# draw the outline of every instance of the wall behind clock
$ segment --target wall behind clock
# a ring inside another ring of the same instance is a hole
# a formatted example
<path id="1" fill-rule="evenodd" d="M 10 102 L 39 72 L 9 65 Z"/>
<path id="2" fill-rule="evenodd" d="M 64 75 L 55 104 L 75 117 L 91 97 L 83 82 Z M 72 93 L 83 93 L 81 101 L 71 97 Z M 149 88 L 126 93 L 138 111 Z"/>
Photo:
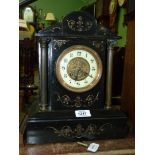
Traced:
<path id="1" fill-rule="evenodd" d="M 42 9 L 43 14 L 45 14 L 50 11 L 54 13 L 57 19 L 57 20 L 61 20 L 64 16 L 72 11 L 78 10 L 82 7 L 86 5 L 90 4 L 90 2 L 92 3 L 96 0 L 90 1 L 91 0 L 87 1 L 89 0 L 86 1 L 82 0 L 39 0 L 31 4 L 34 8 L 35 6 L 37 10 Z"/>
<path id="2" fill-rule="evenodd" d="M 47 26 L 47 22 L 44 19 L 47 12 L 53 12 L 57 20 L 57 21 L 61 21 L 64 16 L 72 11 L 77 11 L 81 9 L 82 7 L 87 6 L 92 4 L 97 1 L 95 0 L 39 0 L 31 4 L 37 11 L 39 13 L 40 8 L 42 14 L 40 18 L 39 17 L 39 22 L 45 23 L 45 26 Z M 126 43 L 126 41 L 127 27 L 123 25 L 124 21 L 124 16 L 126 12 L 127 11 L 123 8 L 121 8 L 119 9 L 118 18 L 118 31 L 117 29 L 118 35 L 122 36 L 122 39 L 118 41 L 118 42 L 117 46 L 121 47 L 125 47 Z M 22 1 L 24 0 L 20 0 L 18 1 Z"/>
<path id="3" fill-rule="evenodd" d="M 120 8 L 118 14 L 118 27 L 117 31 L 118 35 L 122 37 L 122 39 L 118 40 L 117 45 L 119 47 L 125 47 L 126 45 L 126 39 L 127 31 L 127 27 L 124 23 L 124 17 L 126 13 L 126 9 L 124 8 Z"/>

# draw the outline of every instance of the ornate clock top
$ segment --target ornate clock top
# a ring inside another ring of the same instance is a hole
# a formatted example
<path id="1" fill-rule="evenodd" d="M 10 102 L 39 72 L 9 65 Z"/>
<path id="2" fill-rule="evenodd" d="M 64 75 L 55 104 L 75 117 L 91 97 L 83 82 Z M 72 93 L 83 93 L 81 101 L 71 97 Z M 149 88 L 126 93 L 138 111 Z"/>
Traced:
<path id="1" fill-rule="evenodd" d="M 88 13 L 80 11 L 79 13 L 79 11 L 75 11 L 68 15 L 63 19 L 63 28 L 65 32 L 65 33 L 78 34 L 83 34 L 96 33 L 97 27 L 97 23 L 96 19 L 88 14 Z"/>
<path id="2" fill-rule="evenodd" d="M 57 23 L 52 26 L 51 26 L 39 31 L 36 35 L 36 36 L 41 37 L 59 36 L 74 37 L 72 36 L 78 37 L 82 37 L 80 36 L 87 37 L 99 37 L 102 39 L 112 39 L 117 40 L 121 38 L 122 37 L 117 36 L 117 34 L 112 32 L 107 28 L 98 26 L 97 23 L 96 19 L 87 12 L 81 11 L 74 11 L 64 17 L 63 21 Z"/>

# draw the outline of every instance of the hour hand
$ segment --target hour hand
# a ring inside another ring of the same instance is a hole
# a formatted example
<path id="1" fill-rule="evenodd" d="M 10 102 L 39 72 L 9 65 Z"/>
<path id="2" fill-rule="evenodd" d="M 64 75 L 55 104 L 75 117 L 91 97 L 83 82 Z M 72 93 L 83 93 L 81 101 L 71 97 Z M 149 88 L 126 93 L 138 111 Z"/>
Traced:
<path id="1" fill-rule="evenodd" d="M 83 74 L 92 78 L 94 77 L 88 73 L 84 71 L 81 72 L 85 73 Z"/>

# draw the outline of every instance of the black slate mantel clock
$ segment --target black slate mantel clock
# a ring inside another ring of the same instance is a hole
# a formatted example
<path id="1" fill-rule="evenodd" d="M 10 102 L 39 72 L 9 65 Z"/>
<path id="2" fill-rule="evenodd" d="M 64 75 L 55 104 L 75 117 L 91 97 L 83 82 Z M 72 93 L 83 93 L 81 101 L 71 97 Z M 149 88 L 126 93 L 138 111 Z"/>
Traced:
<path id="1" fill-rule="evenodd" d="M 117 36 L 106 28 L 102 28 L 98 26 L 96 20 L 91 16 L 85 12 L 72 12 L 64 18 L 62 22 L 58 23 L 53 26 L 40 31 L 36 35 L 38 39 L 39 63 L 40 91 L 40 100 L 33 108 L 32 113 L 27 120 L 26 133 L 26 143 L 31 144 L 35 144 L 55 142 L 73 141 L 80 140 L 105 139 L 108 138 L 120 138 L 126 136 L 128 131 L 127 122 L 127 116 L 122 111 L 114 109 L 111 102 L 112 70 L 113 46 L 120 37 Z"/>

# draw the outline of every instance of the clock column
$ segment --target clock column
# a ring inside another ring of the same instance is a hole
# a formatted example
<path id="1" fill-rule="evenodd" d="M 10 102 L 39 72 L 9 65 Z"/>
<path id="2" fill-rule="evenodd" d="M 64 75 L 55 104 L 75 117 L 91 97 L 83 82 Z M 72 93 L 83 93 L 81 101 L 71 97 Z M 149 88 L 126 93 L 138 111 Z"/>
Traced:
<path id="1" fill-rule="evenodd" d="M 46 38 L 42 38 L 38 46 L 39 46 L 39 70 L 40 86 L 40 109 L 41 111 L 45 111 L 47 108 L 47 61 L 48 63 L 47 59 L 47 55 L 48 51 L 47 46 L 48 42 L 47 44 L 47 40 Z"/>
<path id="2" fill-rule="evenodd" d="M 112 78 L 113 62 L 113 54 L 114 52 L 113 47 L 115 43 L 116 45 L 117 40 L 112 39 L 108 39 L 107 42 L 107 47 L 108 45 L 107 50 L 107 66 L 106 81 L 106 96 L 105 105 L 105 109 L 111 109 L 112 104 L 111 99 L 112 101 Z"/>

